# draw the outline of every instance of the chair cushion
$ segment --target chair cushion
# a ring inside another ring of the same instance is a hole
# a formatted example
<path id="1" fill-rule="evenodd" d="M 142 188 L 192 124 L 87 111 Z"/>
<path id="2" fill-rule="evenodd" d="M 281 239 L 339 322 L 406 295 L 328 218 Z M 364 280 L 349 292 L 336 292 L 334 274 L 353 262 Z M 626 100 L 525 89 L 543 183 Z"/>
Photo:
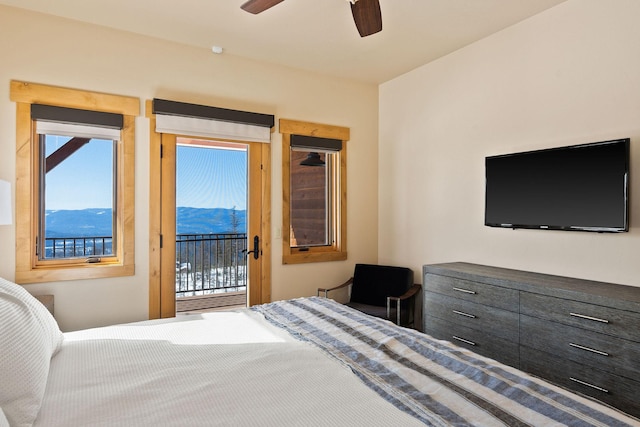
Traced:
<path id="1" fill-rule="evenodd" d="M 395 305 L 392 305 L 390 312 L 390 318 L 387 318 L 387 311 L 386 306 L 384 307 L 370 305 L 350 302 L 349 301 L 346 305 L 357 310 L 369 315 L 393 321 L 395 324 L 396 318 L 396 312 Z"/>
<path id="2" fill-rule="evenodd" d="M 351 302 L 355 303 L 386 307 L 386 300 L 387 296 L 392 296 L 397 297 L 402 295 L 413 285 L 414 277 L 412 269 L 403 267 L 363 264 L 356 264 L 354 274 L 351 296 Z"/>

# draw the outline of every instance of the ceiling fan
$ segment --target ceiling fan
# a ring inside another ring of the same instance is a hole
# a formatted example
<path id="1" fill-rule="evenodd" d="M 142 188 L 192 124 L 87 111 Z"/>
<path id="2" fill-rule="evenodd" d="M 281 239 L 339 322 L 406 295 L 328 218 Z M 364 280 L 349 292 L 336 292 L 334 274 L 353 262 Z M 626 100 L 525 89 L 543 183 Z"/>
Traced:
<path id="1" fill-rule="evenodd" d="M 365 37 L 378 32 L 382 30 L 382 21 L 379 0 L 348 0 L 351 4 L 351 9 L 354 21 L 361 37 Z M 240 8 L 252 14 L 258 14 L 280 3 L 285 0 L 247 0 Z"/>

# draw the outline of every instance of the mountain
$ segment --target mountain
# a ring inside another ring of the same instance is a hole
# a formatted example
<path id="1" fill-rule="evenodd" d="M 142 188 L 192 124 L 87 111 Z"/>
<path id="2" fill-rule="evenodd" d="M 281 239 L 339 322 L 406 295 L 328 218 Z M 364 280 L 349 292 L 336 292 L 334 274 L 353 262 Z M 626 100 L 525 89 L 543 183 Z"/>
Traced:
<path id="1" fill-rule="evenodd" d="M 112 218 L 111 209 L 85 209 L 81 210 L 47 210 L 45 213 L 46 238 L 73 237 L 92 237 L 103 236 L 107 237 L 112 236 Z"/>
<path id="2" fill-rule="evenodd" d="M 246 211 L 221 208 L 215 208 L 211 209 L 205 208 L 178 207 L 177 210 L 176 230 L 177 234 L 206 234 L 229 233 L 246 233 Z M 235 228 L 233 217 L 235 211 L 236 221 Z"/>
<path id="3" fill-rule="evenodd" d="M 112 236 L 112 220 L 111 209 L 85 209 L 81 210 L 46 210 L 46 238 L 63 237 L 83 237 Z M 235 232 L 240 233 L 246 233 L 246 210 L 240 210 L 217 208 L 208 209 L 202 208 L 177 207 L 177 234 L 206 234 L 229 233 Z M 234 228 L 234 211 L 236 219 L 236 225 Z"/>

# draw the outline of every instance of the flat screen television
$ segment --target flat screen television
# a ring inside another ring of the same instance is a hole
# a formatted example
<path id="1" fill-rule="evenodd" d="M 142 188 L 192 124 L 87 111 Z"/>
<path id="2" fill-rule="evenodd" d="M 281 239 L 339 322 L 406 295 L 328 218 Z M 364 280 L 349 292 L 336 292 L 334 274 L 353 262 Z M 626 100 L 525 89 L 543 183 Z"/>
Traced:
<path id="1" fill-rule="evenodd" d="M 628 232 L 629 180 L 629 152 L 630 142 L 629 138 L 570 146 L 486 157 L 485 162 L 486 181 L 485 204 L 485 225 L 493 227 L 605 232 Z"/>

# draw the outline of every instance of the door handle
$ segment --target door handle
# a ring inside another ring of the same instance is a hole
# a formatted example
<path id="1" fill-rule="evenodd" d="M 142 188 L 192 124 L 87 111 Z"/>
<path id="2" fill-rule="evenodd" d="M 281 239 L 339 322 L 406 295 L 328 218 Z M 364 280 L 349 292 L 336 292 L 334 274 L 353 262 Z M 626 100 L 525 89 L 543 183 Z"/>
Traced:
<path id="1" fill-rule="evenodd" d="M 254 259 L 258 259 L 260 254 L 259 251 L 259 236 L 255 235 L 253 239 L 253 250 L 249 251 L 247 251 L 247 255 L 253 253 L 253 255 Z"/>

